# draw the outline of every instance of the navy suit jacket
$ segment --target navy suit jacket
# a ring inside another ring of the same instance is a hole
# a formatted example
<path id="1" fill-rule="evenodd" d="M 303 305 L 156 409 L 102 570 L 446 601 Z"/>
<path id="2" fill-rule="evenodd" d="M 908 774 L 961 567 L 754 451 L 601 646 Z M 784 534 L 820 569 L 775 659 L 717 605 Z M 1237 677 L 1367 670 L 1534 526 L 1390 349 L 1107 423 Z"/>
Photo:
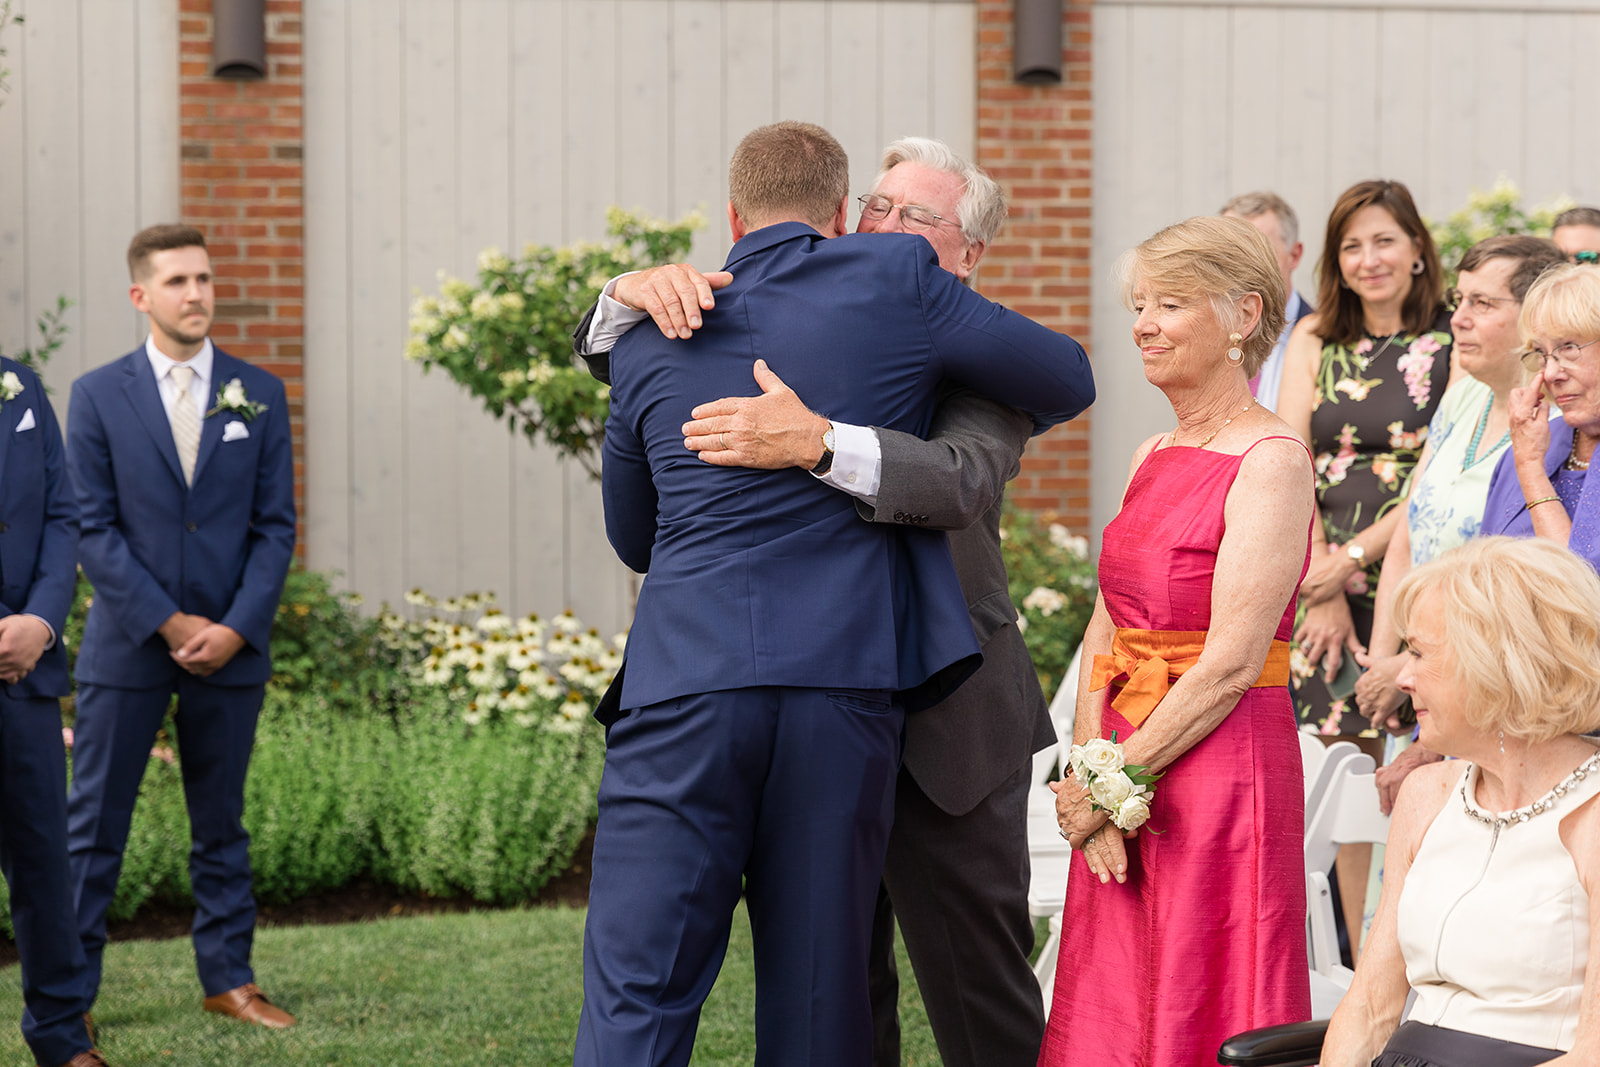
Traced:
<path id="1" fill-rule="evenodd" d="M 709 398 L 752 393 L 751 365 L 760 357 L 817 411 L 842 421 L 926 434 L 940 382 L 955 381 L 1029 413 L 1037 431 L 1076 415 L 1094 400 L 1091 374 L 1081 345 L 978 296 L 940 268 L 930 243 L 916 235 L 849 235 L 828 240 L 801 223 L 783 223 L 751 232 L 734 246 L 726 267 L 735 277 L 692 340 L 670 342 L 654 330 L 631 330 L 611 354 L 611 412 L 606 431 L 602 481 L 608 536 L 625 564 L 647 574 L 628 641 L 620 707 L 634 708 L 693 693 L 754 686 L 836 687 L 901 690 L 910 710 L 940 699 L 978 665 L 978 646 L 946 539 L 940 531 L 862 523 L 851 500 L 800 470 L 748 470 L 708 465 L 684 448 L 681 427 L 693 407 Z"/>
<path id="2" fill-rule="evenodd" d="M 15 372 L 24 387 L 18 395 L 0 405 L 0 616 L 23 613 L 39 616 L 53 628 L 57 641 L 45 651 L 33 670 L 6 690 L 18 697 L 60 697 L 70 691 L 63 634 L 76 583 L 78 531 L 77 511 L 64 465 L 62 437 L 55 414 L 37 374 L 10 359 L 0 358 L 0 373 Z"/>
<path id="3" fill-rule="evenodd" d="M 273 375 L 215 349 L 211 391 L 238 377 L 249 399 L 268 406 L 252 420 L 224 411 L 204 419 L 192 488 L 185 485 L 168 418 L 149 359 L 142 348 L 82 376 L 73 385 L 66 455 L 77 495 L 82 526 L 78 561 L 96 589 L 75 671 L 78 681 L 124 688 L 153 688 L 171 684 L 180 670 L 158 628 L 175 612 L 196 614 L 231 627 L 243 637 L 246 646 L 207 681 L 224 687 L 262 684 L 271 676 L 270 633 L 295 541 L 292 450 L 288 407 L 282 382 Z M 240 421 L 247 435 L 223 442 L 226 425 Z"/>

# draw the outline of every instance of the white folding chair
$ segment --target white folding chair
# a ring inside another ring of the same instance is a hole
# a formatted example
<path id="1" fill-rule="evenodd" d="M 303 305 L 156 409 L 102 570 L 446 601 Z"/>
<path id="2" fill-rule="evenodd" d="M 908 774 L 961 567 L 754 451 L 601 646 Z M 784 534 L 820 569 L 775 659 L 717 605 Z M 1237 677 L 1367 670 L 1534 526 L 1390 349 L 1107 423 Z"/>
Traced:
<path id="1" fill-rule="evenodd" d="M 1373 760 L 1362 753 L 1339 760 L 1305 835 L 1305 861 L 1307 877 L 1307 936 L 1313 1018 L 1329 1018 L 1354 976 L 1340 961 L 1328 873 L 1342 844 L 1374 843 L 1381 844 L 1387 840 L 1389 821 L 1379 810 Z"/>
<path id="2" fill-rule="evenodd" d="M 1033 969 L 1041 989 L 1046 1016 L 1050 1009 L 1059 948 L 1066 882 L 1071 860 L 1071 849 L 1061 837 L 1056 816 L 1055 793 L 1047 786 L 1058 764 L 1063 762 L 1072 742 L 1082 650 L 1081 646 L 1074 656 L 1050 705 L 1050 713 L 1059 743 L 1034 755 L 1033 784 L 1029 795 L 1028 835 L 1031 872 L 1028 903 L 1031 918 L 1049 918 L 1049 933 Z"/>
<path id="3" fill-rule="evenodd" d="M 1324 746 L 1318 737 L 1302 732 L 1300 736 L 1303 762 L 1308 770 L 1305 788 L 1305 824 L 1308 829 L 1331 779 L 1343 760 L 1360 754 L 1360 749 L 1351 742 L 1343 741 Z M 1309 755 L 1309 745 L 1321 750 L 1321 758 Z M 1312 761 L 1316 764 L 1314 774 L 1311 768 Z"/>

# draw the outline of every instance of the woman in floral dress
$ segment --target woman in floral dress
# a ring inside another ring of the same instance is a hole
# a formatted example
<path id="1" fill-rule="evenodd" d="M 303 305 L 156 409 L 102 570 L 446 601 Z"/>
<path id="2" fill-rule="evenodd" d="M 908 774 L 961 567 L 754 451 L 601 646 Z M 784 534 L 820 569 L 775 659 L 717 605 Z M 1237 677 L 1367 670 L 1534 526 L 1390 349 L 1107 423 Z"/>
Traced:
<path id="1" fill-rule="evenodd" d="M 1316 465 L 1320 522 L 1313 534 L 1311 567 L 1301 587 L 1294 662 L 1295 703 L 1301 720 L 1325 735 L 1376 736 L 1352 698 L 1349 656 L 1364 649 L 1371 633 L 1377 572 L 1403 509 L 1398 507 L 1426 438 L 1428 425 L 1452 375 L 1449 315 L 1443 304 L 1443 275 L 1437 251 L 1405 185 L 1393 181 L 1366 181 L 1347 189 L 1331 211 L 1319 271 L 1318 310 L 1300 322 L 1288 346 L 1279 413 L 1310 444 Z"/>

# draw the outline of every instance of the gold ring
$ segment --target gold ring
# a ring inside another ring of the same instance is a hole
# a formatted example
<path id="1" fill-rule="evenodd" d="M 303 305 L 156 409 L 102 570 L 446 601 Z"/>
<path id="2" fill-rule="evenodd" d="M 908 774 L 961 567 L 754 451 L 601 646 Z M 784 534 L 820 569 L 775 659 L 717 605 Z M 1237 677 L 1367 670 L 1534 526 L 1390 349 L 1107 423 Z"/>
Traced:
<path id="1" fill-rule="evenodd" d="M 725 450 L 729 449 L 726 443 L 726 434 L 724 432 L 719 434 L 719 442 L 721 449 Z"/>

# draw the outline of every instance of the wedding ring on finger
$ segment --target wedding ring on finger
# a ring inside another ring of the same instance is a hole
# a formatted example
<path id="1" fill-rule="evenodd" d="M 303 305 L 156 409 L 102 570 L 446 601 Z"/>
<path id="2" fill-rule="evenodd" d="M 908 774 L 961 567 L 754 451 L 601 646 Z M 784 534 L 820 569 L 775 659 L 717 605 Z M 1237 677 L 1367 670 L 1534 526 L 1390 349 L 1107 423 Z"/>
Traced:
<path id="1" fill-rule="evenodd" d="M 726 442 L 726 434 L 724 432 L 719 434 L 719 442 L 721 450 L 728 450 L 728 446 Z"/>
<path id="2" fill-rule="evenodd" d="M 1070 836 L 1064 828 L 1058 826 L 1058 832 L 1063 840 L 1067 841 L 1070 846 Z"/>

